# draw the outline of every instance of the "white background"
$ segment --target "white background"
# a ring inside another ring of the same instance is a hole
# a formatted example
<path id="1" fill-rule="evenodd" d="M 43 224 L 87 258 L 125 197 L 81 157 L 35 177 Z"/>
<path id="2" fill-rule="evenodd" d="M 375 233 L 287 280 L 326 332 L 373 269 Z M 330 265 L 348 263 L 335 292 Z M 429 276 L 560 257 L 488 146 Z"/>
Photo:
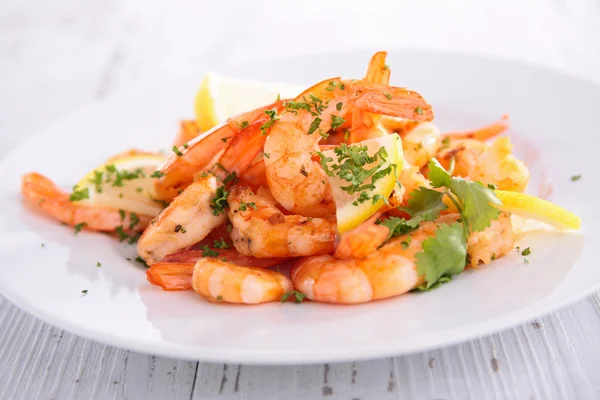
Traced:
<path id="1" fill-rule="evenodd" d="M 107 96 L 119 89 L 146 79 L 165 79 L 226 64 L 247 62 L 254 59 L 360 48 L 374 49 L 419 48 L 478 53 L 543 65 L 600 82 L 600 0 L 502 1 L 229 1 L 225 2 L 116 0 L 3 0 L 0 4 L 0 155 L 27 135 L 85 103 Z M 435 399 L 530 399 L 595 398 L 600 396 L 600 304 L 597 295 L 566 310 L 501 334 L 442 350 L 372 362 L 292 367 L 254 367 L 183 362 L 133 353 L 80 339 L 34 320 L 0 298 L 0 398 L 48 399 L 79 398 L 277 399 L 281 398 L 372 399 L 402 398 Z M 182 116 L 193 114 L 191 109 L 182 111 Z"/>

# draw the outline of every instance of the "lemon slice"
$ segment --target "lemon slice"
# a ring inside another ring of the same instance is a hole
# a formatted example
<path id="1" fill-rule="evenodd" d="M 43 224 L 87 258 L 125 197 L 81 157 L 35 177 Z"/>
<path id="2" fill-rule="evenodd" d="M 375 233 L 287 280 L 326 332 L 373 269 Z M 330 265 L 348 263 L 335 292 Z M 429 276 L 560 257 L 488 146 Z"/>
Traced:
<path id="1" fill-rule="evenodd" d="M 397 165 L 394 171 L 375 181 L 373 190 L 362 192 L 368 194 L 369 199 L 359 202 L 361 193 L 349 194 L 340 188 L 349 186 L 349 182 L 340 178 L 337 174 L 328 177 L 329 184 L 331 185 L 336 206 L 337 227 L 340 234 L 356 227 L 373 215 L 385 202 L 380 199 L 374 202 L 372 199 L 378 195 L 387 200 L 395 186 L 403 165 L 403 156 L 400 137 L 394 134 L 360 142 L 347 147 L 366 146 L 368 155 L 373 157 L 383 146 L 387 153 L 387 161 L 378 168 L 382 170 L 392 165 Z M 339 163 L 338 158 L 334 150 L 323 151 L 323 156 L 334 159 L 327 163 L 328 167 Z M 371 169 L 375 167 L 376 163 L 364 165 L 363 169 Z M 371 183 L 370 177 L 363 184 Z"/>
<path id="2" fill-rule="evenodd" d="M 209 73 L 203 78 L 195 100 L 195 112 L 198 125 L 202 131 L 206 131 L 221 122 L 236 115 L 276 101 L 279 95 L 282 99 L 295 97 L 303 91 L 303 87 L 287 84 L 279 84 L 269 83 L 225 77 L 214 73 Z"/>
<path id="3" fill-rule="evenodd" d="M 579 230 L 581 225 L 581 220 L 576 214 L 550 202 L 531 195 L 510 191 L 496 190 L 495 193 L 502 203 L 501 209 L 508 211 L 521 217 L 533 219 L 547 224 L 558 230 Z"/>
<path id="4" fill-rule="evenodd" d="M 155 201 L 158 197 L 154 188 L 155 179 L 150 176 L 165 160 L 166 156 L 155 154 L 124 154 L 112 158 L 105 164 L 100 166 L 87 174 L 75 185 L 75 190 L 88 190 L 89 198 L 79 201 L 78 204 L 113 208 L 149 216 L 157 216 L 165 206 L 159 201 Z"/>

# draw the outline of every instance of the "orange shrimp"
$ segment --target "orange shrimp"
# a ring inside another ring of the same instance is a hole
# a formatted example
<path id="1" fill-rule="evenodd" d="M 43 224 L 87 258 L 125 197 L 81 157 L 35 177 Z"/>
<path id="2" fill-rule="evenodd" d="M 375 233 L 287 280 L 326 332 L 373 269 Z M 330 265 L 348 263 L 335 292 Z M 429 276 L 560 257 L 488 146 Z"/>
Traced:
<path id="1" fill-rule="evenodd" d="M 171 291 L 188 290 L 192 290 L 192 278 L 195 263 L 204 258 L 222 259 L 240 266 L 244 266 L 260 268 L 269 268 L 280 264 L 287 260 L 278 258 L 261 259 L 242 255 L 234 249 L 218 249 L 218 255 L 206 256 L 204 251 L 196 250 L 186 250 L 166 256 L 162 262 L 152 264 L 147 271 L 147 280 L 154 285 L 161 286 L 163 290 Z"/>
<path id="2" fill-rule="evenodd" d="M 208 259 L 201 259 L 195 265 L 192 280 L 192 288 L 203 297 L 212 302 L 221 302 L 241 304 L 256 304 L 280 300 L 284 294 L 292 289 L 291 281 L 285 276 L 277 272 L 260 268 L 239 266 L 231 263 Z"/>
<path id="3" fill-rule="evenodd" d="M 286 103 L 286 110 L 271 129 L 264 147 L 266 171 L 270 189 L 279 204 L 294 214 L 315 217 L 330 217 L 336 212 L 331 188 L 327 183 L 325 173 L 318 162 L 312 160 L 312 153 L 316 150 L 322 133 L 341 123 L 341 116 L 357 108 L 371 113 L 409 117 L 418 120 L 427 121 L 433 118 L 431 107 L 418 93 L 401 88 L 364 81 L 343 81 L 338 78 L 332 78 L 318 83 L 296 98 L 294 103 Z M 306 105 L 295 110 L 293 105 Z M 306 101 L 310 98 L 312 103 Z"/>
<path id="4" fill-rule="evenodd" d="M 143 231 L 153 217 L 138 214 L 136 219 L 132 213 L 109 208 L 88 206 L 81 205 L 69 200 L 70 194 L 56 186 L 51 180 L 38 173 L 27 173 L 22 178 L 21 191 L 26 200 L 46 214 L 59 221 L 72 226 L 81 225 L 86 229 L 108 232 L 112 232 L 119 228 L 129 231 Z"/>
<path id="5" fill-rule="evenodd" d="M 280 101 L 236 116 L 206 132 L 201 134 L 189 142 L 182 145 L 177 152 L 171 153 L 165 162 L 159 169 L 162 176 L 155 181 L 155 188 L 161 199 L 169 202 L 174 198 L 194 180 L 195 175 L 203 170 L 211 161 L 215 162 L 215 156 L 221 152 L 225 153 L 228 146 L 239 133 L 250 128 L 253 133 L 271 118 L 265 111 L 274 108 L 279 109 L 283 101 Z"/>
<path id="6" fill-rule="evenodd" d="M 178 133 L 174 142 L 174 145 L 178 147 L 182 146 L 187 143 L 191 141 L 201 133 L 202 131 L 195 120 L 182 120 L 180 123 L 180 129 Z"/>

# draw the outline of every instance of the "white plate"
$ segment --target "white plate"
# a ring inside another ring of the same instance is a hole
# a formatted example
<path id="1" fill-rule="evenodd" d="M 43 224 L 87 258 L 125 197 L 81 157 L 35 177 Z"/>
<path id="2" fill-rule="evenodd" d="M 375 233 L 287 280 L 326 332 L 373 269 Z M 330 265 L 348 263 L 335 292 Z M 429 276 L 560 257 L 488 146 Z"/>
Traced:
<path id="1" fill-rule="evenodd" d="M 0 198 L 0 291 L 12 302 L 45 321 L 85 337 L 133 350 L 181 358 L 228 362 L 275 364 L 330 362 L 380 357 L 424 350 L 488 334 L 562 307 L 599 289 L 600 273 L 593 243 L 598 243 L 597 185 L 593 183 L 597 162 L 597 137 L 600 133 L 600 88 L 583 81 L 527 65 L 470 56 L 401 51 L 389 54 L 393 83 L 419 90 L 434 107 L 436 120 L 443 130 L 465 129 L 487 123 L 508 112 L 513 117 L 511 134 L 517 146 L 517 153 L 528 161 L 534 174 L 529 192 L 545 195 L 552 189 L 549 199 L 578 213 L 585 220 L 581 234 L 538 233 L 523 238 L 518 245 L 532 247 L 528 265 L 517 252 L 478 270 L 466 272 L 437 290 L 356 306 L 339 306 L 310 303 L 269 304 L 251 307 L 208 304 L 192 292 L 170 294 L 146 283 L 144 267 L 125 259 L 136 255 L 134 247 L 118 243 L 104 235 L 83 232 L 74 237 L 72 230 L 24 207 L 19 194 L 20 175 L 29 171 L 40 171 L 68 189 L 79 177 L 111 155 L 129 147 L 168 148 L 181 117 L 190 116 L 198 77 L 177 82 L 151 83 L 83 109 L 37 135 L 29 137 L 0 162 L 0 180 L 5 188 Z M 264 80 L 311 83 L 331 76 L 362 77 L 371 53 L 357 52 L 264 62 L 260 65 L 240 65 L 221 72 Z M 583 173 L 581 181 L 571 182 L 570 175 Z"/>

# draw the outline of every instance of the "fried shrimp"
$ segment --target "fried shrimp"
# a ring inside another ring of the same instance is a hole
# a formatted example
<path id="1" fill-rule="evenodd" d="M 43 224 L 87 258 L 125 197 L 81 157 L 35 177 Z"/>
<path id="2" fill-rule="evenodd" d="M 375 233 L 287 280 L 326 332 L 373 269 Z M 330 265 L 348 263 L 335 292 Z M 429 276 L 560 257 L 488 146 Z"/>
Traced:
<path id="1" fill-rule="evenodd" d="M 86 229 L 108 232 L 112 232 L 119 228 L 131 231 L 141 231 L 146 228 L 152 217 L 109 208 L 81 205 L 74 201 L 70 201 L 70 194 L 60 189 L 49 179 L 38 173 L 28 173 L 22 177 L 21 192 L 30 203 L 46 214 L 59 221 L 72 226 L 81 226 Z"/>
<path id="2" fill-rule="evenodd" d="M 276 257 L 293 257 L 329 253 L 333 251 L 336 229 L 335 222 L 325 219 L 283 214 L 276 206 L 275 200 L 271 199 L 265 190 L 259 190 L 255 195 L 249 187 L 235 186 L 230 189 L 228 200 L 230 208 L 228 214 L 233 227 L 231 234 L 235 248 L 242 254 L 259 258 Z"/>
<path id="3" fill-rule="evenodd" d="M 165 209 L 161 213 L 146 229 L 139 240 L 137 247 L 138 253 L 147 263 L 153 263 L 163 260 L 167 255 L 188 247 L 198 242 L 208 235 L 212 229 L 222 225 L 225 221 L 226 217 L 225 213 L 211 208 L 211 203 L 215 198 L 218 186 L 215 176 L 207 176 L 198 180 L 190 185 Z"/>
<path id="4" fill-rule="evenodd" d="M 274 271 L 259 268 L 239 266 L 231 263 L 208 259 L 201 259 L 195 264 L 192 281 L 193 290 L 211 302 L 219 302 L 245 304 L 256 304 L 280 300 L 284 293 L 292 290 L 292 285 L 289 279 L 282 274 Z"/>

